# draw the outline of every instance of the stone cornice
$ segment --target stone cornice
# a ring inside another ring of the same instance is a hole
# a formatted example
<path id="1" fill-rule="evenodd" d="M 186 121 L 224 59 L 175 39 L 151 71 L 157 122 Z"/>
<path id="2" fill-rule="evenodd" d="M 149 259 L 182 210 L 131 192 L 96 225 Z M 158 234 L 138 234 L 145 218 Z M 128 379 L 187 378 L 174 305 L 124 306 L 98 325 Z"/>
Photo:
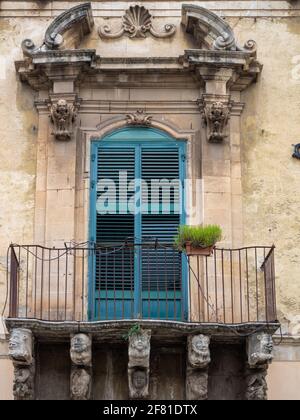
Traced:
<path id="1" fill-rule="evenodd" d="M 57 17 L 46 31 L 44 43 L 40 48 L 35 48 L 32 42 L 28 40 L 23 41 L 23 50 L 26 57 L 25 60 L 16 62 L 16 68 L 22 80 L 27 82 L 35 90 L 47 89 L 51 90 L 54 82 L 70 80 L 77 83 L 83 80 L 88 83 L 86 76 L 96 75 L 101 73 L 144 74 L 180 73 L 194 74 L 194 78 L 202 85 L 208 80 L 208 71 L 204 80 L 199 69 L 211 68 L 210 75 L 212 79 L 216 77 L 216 69 L 230 69 L 234 73 L 227 88 L 241 91 L 254 81 L 261 70 L 261 66 L 255 60 L 255 43 L 251 41 L 244 48 L 240 48 L 236 43 L 232 29 L 224 20 L 214 13 L 199 6 L 183 5 L 183 24 L 188 32 L 192 31 L 200 48 L 204 47 L 207 49 L 186 50 L 183 56 L 177 57 L 128 57 L 124 58 L 116 57 L 106 58 L 97 56 L 95 50 L 85 49 L 78 49 L 76 44 L 81 36 L 90 32 L 94 23 L 90 2 L 74 7 Z M 63 38 L 71 27 L 71 42 L 63 42 Z M 67 45 L 71 45 L 70 49 L 65 49 Z"/>

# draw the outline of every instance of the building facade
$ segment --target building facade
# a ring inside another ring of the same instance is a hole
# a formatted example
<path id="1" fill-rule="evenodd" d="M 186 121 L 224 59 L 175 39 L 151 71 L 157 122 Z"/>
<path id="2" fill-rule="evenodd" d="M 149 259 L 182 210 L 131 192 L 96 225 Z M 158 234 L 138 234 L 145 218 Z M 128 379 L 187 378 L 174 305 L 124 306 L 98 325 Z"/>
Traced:
<path id="1" fill-rule="evenodd" d="M 1 1 L 0 10 L 0 118 L 2 125 L 0 183 L 0 303 L 3 308 L 0 344 L 0 399 L 185 399 L 190 400 L 223 399 L 244 400 L 299 399 L 300 361 L 300 299 L 298 257 L 300 249 L 297 232 L 298 215 L 297 176 L 300 172 L 297 110 L 300 91 L 300 7 L 297 1 L 215 1 L 67 2 L 50 1 L 28 2 Z M 212 254 L 205 256 L 188 255 L 175 249 L 172 243 L 179 225 L 219 224 L 224 237 Z"/>

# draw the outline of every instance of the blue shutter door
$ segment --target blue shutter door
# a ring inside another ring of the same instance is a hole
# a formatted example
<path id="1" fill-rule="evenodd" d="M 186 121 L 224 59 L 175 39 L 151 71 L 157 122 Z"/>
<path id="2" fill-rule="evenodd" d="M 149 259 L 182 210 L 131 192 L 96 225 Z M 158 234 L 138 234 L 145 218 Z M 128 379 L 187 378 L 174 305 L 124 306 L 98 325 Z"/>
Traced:
<path id="1" fill-rule="evenodd" d="M 173 249 L 174 238 L 181 222 L 182 198 L 179 194 L 181 190 L 174 183 L 175 188 L 171 187 L 172 182 L 181 180 L 180 167 L 180 158 L 181 152 L 179 147 L 173 147 L 159 148 L 142 146 L 142 179 L 148 184 L 148 202 L 152 204 L 144 206 L 141 224 L 141 235 L 143 243 L 158 241 L 157 249 L 143 247 L 142 254 L 142 274 L 141 278 L 142 286 L 142 312 L 143 318 L 180 320 L 183 311 L 182 288 L 182 256 Z M 152 180 L 160 180 L 161 188 L 157 188 L 155 196 L 150 197 Z M 163 202 L 163 198 L 169 198 L 169 202 Z M 162 192 L 165 187 L 165 194 Z M 147 194 L 143 194 L 144 198 Z"/>
<path id="2" fill-rule="evenodd" d="M 92 143 L 92 158 L 91 179 L 92 183 L 91 196 L 91 217 L 90 224 L 91 240 L 96 242 L 97 249 L 90 262 L 90 288 L 89 292 L 90 310 L 90 319 L 95 320 L 144 318 L 149 319 L 160 319 L 179 320 L 184 318 L 186 303 L 186 294 L 185 262 L 180 254 L 171 247 L 179 225 L 185 222 L 183 199 L 175 188 L 171 188 L 171 196 L 170 207 L 164 205 L 162 190 L 155 197 L 154 203 L 149 199 L 154 198 L 142 188 L 142 201 L 137 205 L 136 214 L 130 214 L 122 198 L 115 203 L 108 203 L 108 211 L 115 206 L 116 214 L 99 214 L 99 207 L 103 212 L 103 206 L 96 205 L 103 191 L 99 187 L 99 179 L 109 179 L 115 181 L 117 195 L 119 191 L 119 172 L 127 171 L 127 182 L 142 178 L 151 191 L 151 180 L 155 179 L 168 181 L 179 180 L 183 181 L 185 177 L 184 157 L 185 153 L 185 143 L 165 138 L 154 130 L 134 128 L 130 130 L 125 130 L 113 134 L 103 141 Z M 135 243 L 135 247 L 123 248 L 126 240 Z M 111 194 L 105 194 L 109 199 Z M 153 245 L 157 242 L 158 246 Z"/>
<path id="3" fill-rule="evenodd" d="M 129 248 L 124 248 L 125 241 L 133 240 L 135 232 L 135 220 L 134 215 L 129 214 L 126 203 L 119 200 L 119 174 L 126 171 L 127 175 L 127 182 L 132 182 L 135 178 L 135 148 L 105 148 L 99 147 L 97 155 L 97 201 L 104 191 L 99 189 L 99 180 L 109 180 L 113 181 L 117 188 L 111 194 L 107 194 L 109 200 L 107 208 L 108 212 L 115 209 L 117 214 L 105 214 L 105 206 L 96 206 L 97 210 L 96 219 L 96 243 L 98 248 L 96 252 L 95 263 L 95 305 L 93 319 L 99 320 L 132 318 L 134 311 L 134 250 Z"/>

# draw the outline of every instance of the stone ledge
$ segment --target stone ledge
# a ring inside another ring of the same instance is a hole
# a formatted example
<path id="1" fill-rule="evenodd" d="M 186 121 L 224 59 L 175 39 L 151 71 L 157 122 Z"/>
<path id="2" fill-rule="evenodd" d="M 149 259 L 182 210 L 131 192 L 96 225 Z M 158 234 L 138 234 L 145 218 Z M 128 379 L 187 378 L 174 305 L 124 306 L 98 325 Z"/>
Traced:
<path id="1" fill-rule="evenodd" d="M 96 322 L 85 322 L 81 323 L 75 322 L 52 322 L 23 319 L 6 319 L 7 328 L 10 330 L 14 328 L 26 328 L 31 329 L 36 337 L 42 340 L 69 340 L 70 335 L 77 333 L 94 334 L 93 340 L 96 342 L 119 342 L 124 340 L 124 336 L 134 325 L 138 324 L 144 329 L 151 329 L 153 338 L 164 342 L 179 342 L 184 340 L 188 335 L 195 334 L 199 334 L 210 335 L 214 341 L 225 342 L 236 342 L 243 341 L 247 336 L 259 331 L 265 331 L 272 335 L 281 327 L 279 323 L 266 324 L 264 323 L 254 323 L 233 325 L 215 324 L 216 323 L 208 324 L 190 323 L 171 321 L 139 320 L 104 321 Z"/>

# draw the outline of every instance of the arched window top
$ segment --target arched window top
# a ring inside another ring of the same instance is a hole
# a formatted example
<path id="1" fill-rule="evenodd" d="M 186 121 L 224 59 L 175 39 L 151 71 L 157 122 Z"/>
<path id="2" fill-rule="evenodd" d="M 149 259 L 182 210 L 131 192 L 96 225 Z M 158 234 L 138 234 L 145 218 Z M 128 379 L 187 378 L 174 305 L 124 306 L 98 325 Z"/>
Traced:
<path id="1" fill-rule="evenodd" d="M 185 139 L 176 139 L 165 132 L 159 129 L 154 128 L 150 127 L 126 127 L 117 130 L 107 135 L 98 141 L 105 142 L 141 142 L 172 142 L 173 144 L 179 142 L 185 142 Z"/>

